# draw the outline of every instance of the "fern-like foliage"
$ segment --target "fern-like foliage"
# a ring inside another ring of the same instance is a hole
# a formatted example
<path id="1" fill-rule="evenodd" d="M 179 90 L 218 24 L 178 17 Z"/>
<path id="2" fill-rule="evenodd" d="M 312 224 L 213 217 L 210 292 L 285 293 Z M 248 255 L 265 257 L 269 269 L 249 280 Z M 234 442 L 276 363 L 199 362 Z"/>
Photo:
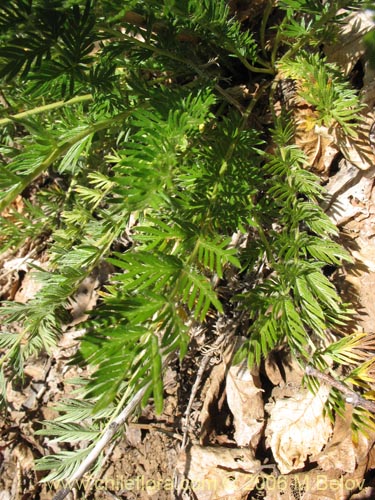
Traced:
<path id="1" fill-rule="evenodd" d="M 269 231 L 260 230 L 260 236 L 265 242 L 265 258 L 270 268 L 270 276 L 243 297 L 247 304 L 257 304 L 252 315 L 254 321 L 251 327 L 248 344 L 242 349 L 242 353 L 247 352 L 250 363 L 260 363 L 262 357 L 278 344 L 281 338 L 286 338 L 291 349 L 303 356 L 307 356 L 311 349 L 312 333 L 324 339 L 326 330 L 345 324 L 347 317 L 346 308 L 331 283 L 321 270 L 325 264 L 337 263 L 350 259 L 340 246 L 331 240 L 331 236 L 337 234 L 336 228 L 316 202 L 323 194 L 323 190 L 314 174 L 305 170 L 306 160 L 301 150 L 294 146 L 279 141 L 288 134 L 287 127 L 283 130 L 283 124 L 279 120 L 274 131 L 275 151 L 263 168 L 270 178 L 265 182 L 266 190 L 261 204 L 272 207 L 272 212 L 268 211 L 268 216 L 273 215 L 270 221 L 259 220 L 263 227 L 268 223 Z M 270 224 L 278 228 L 275 232 Z M 237 356 L 241 358 L 241 350 Z"/>
<path id="2" fill-rule="evenodd" d="M 335 66 L 327 64 L 324 58 L 320 58 L 319 54 L 300 54 L 295 59 L 282 61 L 280 67 L 287 77 L 292 78 L 297 80 L 299 85 L 299 95 L 309 103 L 316 112 L 317 116 L 316 121 L 316 125 L 323 125 L 328 128 L 336 126 L 340 126 L 347 135 L 355 135 L 355 121 L 358 116 L 361 109 L 356 93 L 343 78 Z"/>
<path id="3" fill-rule="evenodd" d="M 73 362 L 91 366 L 92 376 L 81 388 L 81 399 L 63 404 L 58 420 L 41 432 L 62 442 L 90 441 L 88 449 L 43 458 L 37 467 L 52 471 L 46 480 L 70 479 L 111 421 L 141 388 L 148 388 L 143 403 L 152 398 L 159 413 L 163 406 L 163 368 L 173 354 L 183 358 L 189 343 L 189 323 L 205 321 L 209 315 L 225 314 L 229 308 L 244 308 L 249 321 L 248 340 L 236 356 L 258 364 L 275 346 L 286 342 L 302 364 L 312 361 L 322 368 L 322 359 L 342 355 L 342 343 L 329 347 L 328 331 L 339 332 L 351 313 L 324 272 L 325 265 L 338 266 L 349 257 L 335 240 L 339 232 L 318 204 L 325 193 L 302 151 L 293 142 L 293 123 L 283 115 L 275 117 L 272 100 L 274 76 L 294 78 L 299 94 L 316 110 L 316 123 L 353 135 L 355 118 L 360 106 L 357 95 L 335 68 L 327 64 L 318 48 L 339 18 L 359 3 L 343 1 L 286 0 L 261 12 L 249 29 L 236 20 L 225 0 L 171 2 L 102 0 L 98 2 L 9 0 L 0 5 L 0 77 L 4 86 L 1 116 L 0 175 L 1 251 L 21 247 L 24 239 L 37 246 L 47 238 L 48 267 L 33 271 L 43 287 L 27 304 L 6 302 L 1 309 L 4 326 L 16 322 L 22 327 L 16 330 L 7 327 L 0 335 L 2 396 L 8 379 L 20 377 L 28 357 L 52 351 L 69 317 L 69 302 L 83 280 L 105 260 L 114 269 L 110 281 L 101 292 L 100 304 L 91 314 Z M 241 295 L 227 284 L 230 273 L 241 275 L 249 285 Z M 246 246 L 236 244 L 232 233 L 248 236 Z M 242 97 L 235 93 L 236 87 L 247 88 Z M 24 209 L 17 210 L 15 201 L 21 199 Z M 343 403 L 336 397 L 333 408 Z"/>

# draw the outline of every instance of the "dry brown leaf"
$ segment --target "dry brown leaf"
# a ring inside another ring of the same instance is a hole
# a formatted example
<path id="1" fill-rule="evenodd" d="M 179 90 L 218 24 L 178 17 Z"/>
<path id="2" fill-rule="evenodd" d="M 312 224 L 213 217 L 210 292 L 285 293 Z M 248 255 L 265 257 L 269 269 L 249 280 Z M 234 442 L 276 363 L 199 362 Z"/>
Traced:
<path id="1" fill-rule="evenodd" d="M 266 0 L 229 0 L 229 5 L 231 13 L 235 15 L 237 20 L 241 22 L 250 19 L 254 18 L 262 12 L 266 6 L 267 2 Z"/>
<path id="2" fill-rule="evenodd" d="M 264 425 L 264 407 L 261 384 L 258 369 L 254 368 L 250 371 L 247 366 L 246 362 L 239 365 L 230 367 L 226 379 L 226 389 L 228 405 L 233 415 L 235 428 L 234 439 L 239 446 L 249 446 L 253 449 L 256 449 L 261 437 Z"/>
<path id="3" fill-rule="evenodd" d="M 280 385 L 283 381 L 283 377 L 281 373 L 280 369 L 278 365 L 274 354 L 272 350 L 271 353 L 269 353 L 265 359 L 264 365 L 264 369 L 267 376 L 271 383 L 275 386 Z"/>
<path id="4" fill-rule="evenodd" d="M 225 368 L 220 364 L 215 366 L 208 380 L 212 380 L 212 385 L 210 385 L 205 397 L 202 409 L 199 414 L 199 422 L 201 427 L 200 434 L 200 443 L 203 444 L 207 441 L 213 427 L 212 420 L 211 408 L 215 403 L 218 399 L 220 393 L 220 389 L 221 383 L 224 378 L 225 374 Z"/>
<path id="5" fill-rule="evenodd" d="M 272 450 L 275 459 L 281 472 L 285 474 L 304 467 L 306 461 L 309 456 L 318 454 L 327 442 L 332 432 L 332 427 L 328 418 L 323 416 L 323 408 L 329 393 L 329 388 L 322 386 L 314 396 L 310 391 L 302 389 L 292 397 L 277 400 L 271 409 L 270 416 L 266 429 L 267 441 Z"/>
<path id="6" fill-rule="evenodd" d="M 368 486 L 366 487 L 365 487 L 357 493 L 354 494 L 350 496 L 348 500 L 369 500 L 375 498 L 375 487 Z"/>
<path id="7" fill-rule="evenodd" d="M 253 489 L 259 478 L 260 462 L 254 458 L 253 454 L 249 449 L 214 447 L 205 447 L 194 445 L 186 452 L 181 456 L 177 464 L 177 468 L 178 472 L 189 479 L 193 492 L 198 500 L 222 500 L 228 498 L 235 500 L 242 500 Z"/>
<path id="8" fill-rule="evenodd" d="M 23 199 L 21 195 L 17 195 L 17 196 L 11 204 L 6 208 L 4 210 L 0 215 L 5 218 L 12 219 L 14 219 L 12 212 L 23 213 L 24 209 L 24 204 Z"/>
<path id="9" fill-rule="evenodd" d="M 14 300 L 17 302 L 26 303 L 30 300 L 34 298 L 42 287 L 42 284 L 35 278 L 35 274 L 32 270 L 25 275 L 25 276 L 20 287 L 15 295 Z"/>
<path id="10" fill-rule="evenodd" d="M 332 176 L 326 186 L 327 194 L 326 200 L 322 205 L 327 215 L 338 225 L 343 225 L 355 217 L 361 216 L 366 217 L 370 214 L 373 183 L 373 170 L 363 171 L 358 169 L 351 163 L 344 159 L 339 162 L 339 169 L 336 175 Z"/>
<path id="11" fill-rule="evenodd" d="M 369 31 L 374 28 L 373 13 L 369 10 L 357 10 L 350 14 L 341 24 L 341 31 L 335 43 L 325 45 L 324 50 L 327 56 L 329 62 L 338 64 L 347 76 L 356 63 L 363 55 L 365 51 L 365 47 L 363 41 L 363 36 Z"/>
<path id="12" fill-rule="evenodd" d="M 323 176 L 327 176 L 330 170 L 333 161 L 339 152 L 341 153 L 347 161 L 360 170 L 369 171 L 373 169 L 375 162 L 374 148 L 371 142 L 371 133 L 372 127 L 375 121 L 375 114 L 371 112 L 369 106 L 363 110 L 358 118 L 358 122 L 355 127 L 355 136 L 352 137 L 342 131 L 340 127 L 330 129 L 316 124 L 317 117 L 316 112 L 309 107 L 308 103 L 298 96 L 291 101 L 291 107 L 295 124 L 295 144 L 300 147 L 307 157 L 308 166 L 318 173 Z"/>
<path id="13" fill-rule="evenodd" d="M 324 471 L 323 476 L 328 473 L 328 477 L 339 474 L 340 488 L 337 487 L 338 494 L 334 499 L 347 500 L 349 494 L 357 491 L 358 493 L 349 498 L 364 499 L 373 498 L 373 495 L 367 496 L 369 492 L 364 488 L 365 480 L 365 474 L 374 467 L 374 455 L 373 453 L 375 437 L 374 432 L 363 433 L 359 433 L 357 441 L 352 441 L 352 433 L 350 428 L 352 417 L 352 407 L 347 405 L 345 413 L 343 418 L 337 418 L 333 434 L 331 439 L 325 448 L 317 458 L 317 462 Z"/>
<path id="14" fill-rule="evenodd" d="M 368 172 L 360 172 L 360 176 L 365 177 L 367 184 L 367 188 L 364 194 L 368 201 L 366 209 L 358 216 L 346 222 L 344 227 L 346 238 L 344 242 L 355 260 L 353 264 L 345 266 L 346 270 L 345 280 L 342 285 L 345 300 L 349 300 L 357 306 L 359 314 L 358 315 L 356 328 L 361 329 L 366 332 L 373 332 L 375 319 L 375 305 L 373 292 L 375 280 L 375 255 L 374 244 L 375 208 L 375 191 L 373 188 L 373 179 L 367 177 Z"/>
<path id="15" fill-rule="evenodd" d="M 344 192 L 350 187 L 358 182 L 359 177 L 361 177 L 361 174 L 356 167 L 346 160 L 342 159 L 338 165 L 338 170 L 336 174 L 330 176 L 328 183 L 324 186 L 327 192 L 327 196 L 321 206 L 326 210 L 334 201 L 339 194 Z"/>
<path id="16" fill-rule="evenodd" d="M 347 473 L 353 473 L 359 463 L 363 462 L 364 457 L 368 456 L 370 441 L 364 434 L 359 434 L 357 443 L 353 442 L 351 429 L 352 411 L 351 407 L 347 407 L 345 414 L 343 418 L 337 417 L 332 437 L 327 445 L 322 452 L 320 452 L 317 458 L 318 463 L 321 468 L 326 471 L 335 469 Z"/>
<path id="17" fill-rule="evenodd" d="M 338 149 L 333 135 L 324 127 L 319 127 L 316 125 L 317 117 L 317 113 L 300 97 L 294 99 L 293 113 L 295 124 L 295 144 L 300 147 L 307 156 L 308 165 L 316 172 L 325 175 L 329 170 L 333 160 L 338 153 Z"/>
<path id="18" fill-rule="evenodd" d="M 22 443 L 19 443 L 15 448 L 13 454 L 13 459 L 19 461 L 21 465 L 23 470 L 32 470 L 34 467 L 34 457 L 32 452 L 29 447 Z"/>
<path id="19" fill-rule="evenodd" d="M 283 392 L 286 386 L 290 388 L 295 387 L 300 387 L 304 373 L 299 364 L 293 357 L 286 345 L 281 344 L 281 345 L 270 352 L 266 358 L 264 367 L 266 375 L 275 387 L 273 390 L 272 395 L 275 399 L 286 396 L 287 394 Z M 280 396 L 281 391 L 282 395 Z"/>
<path id="20" fill-rule="evenodd" d="M 86 320 L 89 316 L 86 313 L 94 308 L 97 302 L 99 296 L 98 291 L 102 286 L 108 280 L 109 276 L 113 270 L 113 266 L 103 261 L 95 268 L 89 276 L 88 276 L 81 282 L 79 287 L 75 294 L 70 300 L 70 312 L 72 319 L 68 326 L 74 326 Z"/>
<path id="21" fill-rule="evenodd" d="M 295 142 L 303 150 L 307 157 L 309 166 L 321 174 L 327 174 L 334 158 L 339 151 L 352 165 L 361 170 L 369 170 L 375 165 L 375 152 L 370 142 L 371 130 L 375 120 L 373 109 L 375 100 L 374 72 L 368 64 L 364 68 L 363 87 L 361 94 L 361 100 L 367 105 L 361 112 L 355 127 L 356 137 L 349 137 L 339 126 L 329 130 L 325 127 L 318 127 L 316 123 L 317 113 L 306 101 L 294 92 L 291 97 L 287 97 L 287 104 L 293 114 L 293 120 L 296 125 Z M 329 62 L 335 62 L 347 76 L 365 52 L 365 47 L 363 41 L 364 34 L 373 29 L 375 25 L 372 14 L 367 10 L 353 12 L 342 24 L 342 28 L 337 42 L 324 48 Z"/>
<path id="22" fill-rule="evenodd" d="M 374 113 L 370 113 L 367 109 L 360 116 L 355 129 L 356 133 L 356 137 L 351 137 L 337 129 L 335 141 L 337 147 L 346 159 L 357 168 L 361 170 L 368 170 L 374 167 L 375 161 L 375 157 L 370 140 L 370 133 L 375 117 Z"/>
<path id="23" fill-rule="evenodd" d="M 213 404 L 218 401 L 220 393 L 221 385 L 225 378 L 228 368 L 229 363 L 232 357 L 234 347 L 231 343 L 225 350 L 222 356 L 220 363 L 214 366 L 202 390 L 202 394 L 204 394 L 204 399 L 203 406 L 200 412 L 199 420 L 201 427 L 200 443 L 203 444 L 211 431 L 212 425 L 212 412 L 210 411 Z"/>
<path id="24" fill-rule="evenodd" d="M 333 161 L 339 151 L 336 135 L 333 130 L 318 124 L 319 115 L 308 102 L 293 89 L 292 91 L 285 90 L 291 94 L 283 98 L 287 100 L 286 106 L 292 115 L 295 128 L 294 140 L 296 145 L 303 151 L 306 156 L 308 167 L 323 177 L 327 177 Z"/>

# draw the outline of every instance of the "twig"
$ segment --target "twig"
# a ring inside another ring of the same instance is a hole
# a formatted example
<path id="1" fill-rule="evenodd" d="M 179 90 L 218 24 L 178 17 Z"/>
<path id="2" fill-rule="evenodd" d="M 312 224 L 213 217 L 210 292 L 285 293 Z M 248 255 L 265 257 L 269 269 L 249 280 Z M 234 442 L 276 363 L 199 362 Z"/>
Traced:
<path id="1" fill-rule="evenodd" d="M 189 425 L 189 421 L 192 407 L 196 397 L 198 390 L 207 367 L 213 356 L 219 352 L 221 358 L 225 346 L 229 345 L 234 332 L 229 333 L 226 329 L 225 332 L 219 334 L 212 346 L 205 347 L 202 351 L 204 355 L 201 361 L 199 369 L 194 383 L 191 392 L 188 404 L 185 412 L 183 429 L 184 431 L 180 450 L 182 451 L 186 448 L 188 436 Z M 233 349 L 235 347 L 232 342 Z"/>
<path id="2" fill-rule="evenodd" d="M 77 470 L 71 477 L 69 482 L 72 486 L 59 491 L 53 498 L 53 500 L 63 500 L 71 491 L 74 486 L 74 483 L 81 479 L 113 437 L 119 429 L 126 421 L 133 412 L 138 406 L 149 387 L 150 383 L 146 385 L 146 386 L 139 390 L 128 404 L 122 411 L 107 427 L 99 441 L 96 444 Z"/>
<path id="3" fill-rule="evenodd" d="M 375 413 L 375 402 L 367 400 L 358 394 L 354 391 L 350 389 L 343 383 L 335 379 L 329 375 L 321 372 L 316 369 L 310 365 L 307 365 L 305 371 L 306 375 L 314 377 L 320 379 L 328 385 L 335 388 L 342 393 L 345 397 L 345 401 L 355 407 L 358 406 L 362 407 L 368 410 L 373 413 Z"/>
<path id="4" fill-rule="evenodd" d="M 120 428 L 134 412 L 141 402 L 143 397 L 151 385 L 151 382 L 149 382 L 135 394 L 131 400 L 115 419 L 110 422 L 99 440 L 77 470 L 69 480 L 68 487 L 57 492 L 53 498 L 53 500 L 63 500 L 71 491 L 74 486 L 74 483 L 80 480 L 89 469 Z M 163 368 L 167 365 L 168 361 L 173 354 L 173 352 L 166 355 L 163 361 Z"/>
<path id="5" fill-rule="evenodd" d="M 193 403 L 194 403 L 197 392 L 200 385 L 208 364 L 212 356 L 211 352 L 209 355 L 205 355 L 201 363 L 194 383 L 191 392 L 187 408 L 185 412 L 184 423 L 184 430 L 181 447 L 181 451 L 185 449 L 187 444 L 188 437 L 189 423 L 190 415 Z"/>
<path id="6" fill-rule="evenodd" d="M 91 479 L 89 484 L 85 489 L 85 495 L 87 496 L 92 490 L 96 483 L 96 482 L 102 473 L 102 470 L 104 465 L 108 460 L 112 454 L 114 448 L 116 444 L 115 440 L 109 448 L 102 462 L 101 463 L 101 467 L 97 472 Z"/>

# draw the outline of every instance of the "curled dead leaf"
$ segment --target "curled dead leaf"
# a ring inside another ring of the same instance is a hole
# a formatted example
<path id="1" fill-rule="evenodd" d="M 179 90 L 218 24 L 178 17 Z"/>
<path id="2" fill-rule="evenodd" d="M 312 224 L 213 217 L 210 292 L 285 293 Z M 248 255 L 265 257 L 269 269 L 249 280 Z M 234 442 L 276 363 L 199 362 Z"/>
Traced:
<path id="1" fill-rule="evenodd" d="M 239 446 L 250 446 L 254 450 L 257 446 L 261 437 L 264 425 L 264 407 L 261 384 L 258 369 L 249 370 L 245 362 L 239 365 L 230 367 L 226 379 L 226 389 L 228 405 L 233 415 L 235 428 L 234 439 Z"/>
<path id="2" fill-rule="evenodd" d="M 323 409 L 329 393 L 329 387 L 322 386 L 315 395 L 308 391 L 302 389 L 292 397 L 277 400 L 271 409 L 266 431 L 268 442 L 281 473 L 285 474 L 303 468 L 308 457 L 319 453 L 326 444 L 332 433 L 332 427 L 328 417 L 323 417 Z"/>
<path id="3" fill-rule="evenodd" d="M 205 447 L 197 445 L 193 445 L 189 450 L 182 454 L 177 464 L 177 471 L 189 480 L 192 489 L 197 500 L 217 500 L 227 498 L 235 500 L 241 500 L 247 497 L 248 492 L 252 490 L 259 479 L 260 463 L 249 449 L 217 447 Z"/>

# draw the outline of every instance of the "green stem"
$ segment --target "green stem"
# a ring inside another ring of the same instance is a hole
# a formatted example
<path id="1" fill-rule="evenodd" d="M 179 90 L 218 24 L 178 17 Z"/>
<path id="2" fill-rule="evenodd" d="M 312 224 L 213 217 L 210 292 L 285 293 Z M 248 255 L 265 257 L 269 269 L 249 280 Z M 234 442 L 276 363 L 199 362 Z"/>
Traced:
<path id="1" fill-rule="evenodd" d="M 84 130 L 79 132 L 77 135 L 54 148 L 50 154 L 28 175 L 21 177 L 18 183 L 14 185 L 0 201 L 0 213 L 11 203 L 12 203 L 19 194 L 32 182 L 56 161 L 59 157 L 63 155 L 75 144 L 86 137 L 98 131 L 111 127 L 116 122 L 128 117 L 132 113 L 128 111 L 119 114 L 119 115 L 101 121 L 88 127 Z"/>
<path id="2" fill-rule="evenodd" d="M 221 167 L 219 173 L 218 179 L 215 184 L 210 198 L 211 201 L 215 200 L 222 179 L 226 173 L 228 167 L 228 163 L 230 160 L 234 152 L 238 142 L 240 138 L 240 134 L 243 130 L 246 125 L 247 121 L 260 98 L 263 94 L 265 90 L 271 83 L 266 83 L 258 88 L 256 93 L 251 101 L 249 105 L 243 114 L 242 120 L 236 137 L 230 145 L 227 151 L 225 156 L 222 161 Z"/>
<path id="3" fill-rule="evenodd" d="M 264 11 L 262 18 L 260 30 L 260 43 L 262 52 L 265 57 L 267 57 L 267 53 L 265 45 L 265 34 L 266 28 L 271 11 L 272 13 L 273 5 L 273 0 L 268 0 L 267 4 Z"/>
<path id="4" fill-rule="evenodd" d="M 257 223 L 257 228 L 259 236 L 265 248 L 267 257 L 269 263 L 272 264 L 274 271 L 276 265 L 276 261 L 273 254 L 272 248 L 268 240 L 262 227 L 258 222 L 256 218 L 254 217 Z"/>
<path id="5" fill-rule="evenodd" d="M 286 15 L 281 22 L 276 34 L 276 35 L 272 49 L 271 58 L 271 63 L 273 67 L 275 67 L 277 54 L 278 50 L 282 37 L 282 29 L 285 24 L 287 20 Z"/>
<path id="6" fill-rule="evenodd" d="M 60 108 L 64 106 L 92 100 L 93 96 L 90 94 L 85 94 L 87 95 L 77 96 L 67 101 L 59 101 L 49 104 L 37 107 L 23 112 L 10 116 L 6 118 L 0 119 L 0 127 L 28 117 L 31 116 Z"/>
<path id="7" fill-rule="evenodd" d="M 308 37 L 303 37 L 295 44 L 281 57 L 280 62 L 289 58 L 295 55 L 306 43 L 306 39 L 311 40 L 314 38 L 314 34 L 321 28 L 325 25 L 329 23 L 337 14 L 338 10 L 344 9 L 351 4 L 351 0 L 344 0 L 341 5 L 337 5 L 333 2 L 327 12 L 324 14 L 310 31 L 307 36 Z"/>
<path id="8" fill-rule="evenodd" d="M 245 57 L 241 56 L 237 53 L 236 52 L 237 57 L 241 60 L 242 64 L 251 72 L 267 74 L 273 75 L 275 74 L 275 70 L 274 69 L 269 67 L 267 63 L 262 61 L 265 66 L 267 66 L 267 67 L 261 68 L 251 65 Z"/>
<path id="9" fill-rule="evenodd" d="M 141 47 L 151 51 L 162 56 L 167 57 L 193 69 L 196 73 L 203 77 L 207 75 L 197 66 L 189 60 L 183 58 L 173 53 L 144 41 L 138 39 L 134 37 L 124 34 L 119 34 L 118 31 L 114 31 L 114 34 L 118 37 L 125 39 Z M 256 73 L 275 74 L 275 69 L 267 67 L 265 68 L 259 68 L 252 65 L 248 62 L 246 58 L 238 54 L 237 51 L 233 51 L 241 61 L 244 66 L 251 71 Z M 218 84 L 214 84 L 214 88 L 222 95 L 233 105 L 233 100 L 228 99 L 228 96 Z"/>

